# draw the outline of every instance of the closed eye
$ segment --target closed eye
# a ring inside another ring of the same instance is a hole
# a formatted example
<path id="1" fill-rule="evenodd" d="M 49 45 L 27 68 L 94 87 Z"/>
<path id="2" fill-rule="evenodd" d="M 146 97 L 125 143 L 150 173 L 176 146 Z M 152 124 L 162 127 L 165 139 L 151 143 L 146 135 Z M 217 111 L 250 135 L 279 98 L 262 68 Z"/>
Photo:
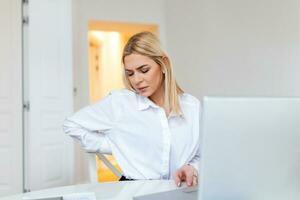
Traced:
<path id="1" fill-rule="evenodd" d="M 126 76 L 132 76 L 134 73 L 132 71 L 128 71 L 126 70 L 125 72 Z"/>
<path id="2" fill-rule="evenodd" d="M 151 67 L 146 64 L 142 65 L 135 69 L 142 73 L 147 73 L 150 69 Z M 126 76 L 130 76 L 134 75 L 134 71 L 133 70 L 125 69 L 125 72 Z"/>
<path id="3" fill-rule="evenodd" d="M 143 69 L 145 68 L 141 69 L 142 74 L 143 73 L 147 73 L 149 70 L 149 68 Z"/>

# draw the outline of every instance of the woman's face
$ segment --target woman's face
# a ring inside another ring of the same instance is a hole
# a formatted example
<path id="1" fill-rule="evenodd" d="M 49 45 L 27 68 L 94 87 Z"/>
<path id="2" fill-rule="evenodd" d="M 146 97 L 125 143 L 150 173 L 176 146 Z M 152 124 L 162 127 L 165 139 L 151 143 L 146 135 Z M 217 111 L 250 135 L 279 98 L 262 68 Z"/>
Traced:
<path id="1" fill-rule="evenodd" d="M 124 59 L 125 73 L 129 81 L 134 89 L 141 95 L 146 97 L 150 97 L 154 94 L 160 89 L 161 89 L 163 81 L 163 74 L 160 66 L 154 61 L 150 58 L 146 56 L 136 54 L 127 55 Z"/>

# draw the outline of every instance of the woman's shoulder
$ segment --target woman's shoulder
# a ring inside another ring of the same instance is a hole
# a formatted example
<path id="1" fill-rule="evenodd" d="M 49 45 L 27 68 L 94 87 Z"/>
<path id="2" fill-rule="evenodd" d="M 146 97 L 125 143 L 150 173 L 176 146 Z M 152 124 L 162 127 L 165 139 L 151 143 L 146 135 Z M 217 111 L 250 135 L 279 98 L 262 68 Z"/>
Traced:
<path id="1" fill-rule="evenodd" d="M 105 107 L 110 108 L 119 109 L 125 105 L 128 105 L 133 103 L 134 101 L 135 103 L 136 95 L 134 92 L 127 89 L 115 89 L 113 90 L 112 90 L 103 98 L 94 103 L 92 106 L 95 106 L 96 108 L 101 107 L 101 108 Z"/>
<path id="2" fill-rule="evenodd" d="M 109 94 L 115 96 L 120 96 L 118 97 L 123 96 L 134 96 L 136 95 L 135 92 L 132 91 L 127 89 L 113 89 L 115 90 L 111 90 Z"/>
<path id="3" fill-rule="evenodd" d="M 181 103 L 186 104 L 198 106 L 200 104 L 200 100 L 194 96 L 190 94 L 186 93 L 184 93 L 180 95 L 180 99 Z"/>
<path id="4" fill-rule="evenodd" d="M 129 102 L 127 101 L 132 102 L 135 98 L 136 100 L 136 93 L 130 90 L 126 89 L 116 89 L 111 91 L 110 91 L 109 95 L 114 102 L 119 102 L 117 103 L 125 102 Z"/>

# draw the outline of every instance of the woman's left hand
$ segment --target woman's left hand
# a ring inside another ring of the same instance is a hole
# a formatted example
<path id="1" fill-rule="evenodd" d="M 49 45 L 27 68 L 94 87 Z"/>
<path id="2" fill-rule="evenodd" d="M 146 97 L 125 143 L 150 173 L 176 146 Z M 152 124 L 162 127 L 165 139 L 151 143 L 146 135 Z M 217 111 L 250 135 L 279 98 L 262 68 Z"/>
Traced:
<path id="1" fill-rule="evenodd" d="M 180 183 L 185 181 L 187 184 L 187 186 L 194 186 L 198 184 L 198 173 L 196 169 L 191 165 L 190 165 L 186 164 L 188 165 L 184 165 L 176 171 L 175 176 L 175 182 L 178 187 L 182 184 Z"/>

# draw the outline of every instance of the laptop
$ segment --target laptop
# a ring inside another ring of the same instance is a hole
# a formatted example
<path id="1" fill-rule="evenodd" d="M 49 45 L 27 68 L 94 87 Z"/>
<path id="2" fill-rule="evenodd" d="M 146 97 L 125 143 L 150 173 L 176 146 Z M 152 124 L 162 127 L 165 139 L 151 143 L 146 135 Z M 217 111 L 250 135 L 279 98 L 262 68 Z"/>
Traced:
<path id="1" fill-rule="evenodd" d="M 200 180 L 199 188 L 187 192 L 182 188 L 176 190 L 136 197 L 135 200 L 152 200 L 156 199 L 173 200 L 185 199 L 198 200 L 290 200 L 300 200 L 300 98 L 246 98 L 212 97 L 204 97 L 202 129 L 202 155 L 200 169 Z"/>

